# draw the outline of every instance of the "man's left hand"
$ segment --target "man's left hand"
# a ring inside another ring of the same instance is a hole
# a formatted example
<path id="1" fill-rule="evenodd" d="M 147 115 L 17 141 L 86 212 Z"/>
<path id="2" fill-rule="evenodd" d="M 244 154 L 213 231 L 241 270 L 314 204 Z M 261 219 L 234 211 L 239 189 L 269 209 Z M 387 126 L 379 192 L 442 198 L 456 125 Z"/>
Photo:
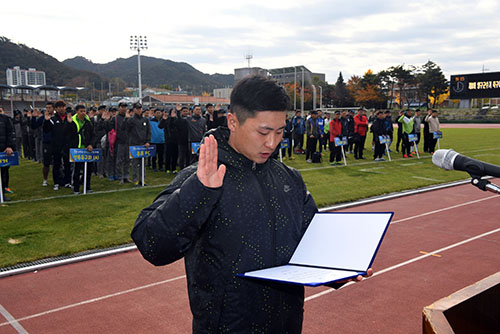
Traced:
<path id="1" fill-rule="evenodd" d="M 150 146 L 150 143 L 144 143 L 146 144 L 143 146 L 148 147 Z"/>
<path id="2" fill-rule="evenodd" d="M 92 145 L 88 145 L 87 147 L 87 151 L 90 152 L 92 152 L 93 149 Z"/>

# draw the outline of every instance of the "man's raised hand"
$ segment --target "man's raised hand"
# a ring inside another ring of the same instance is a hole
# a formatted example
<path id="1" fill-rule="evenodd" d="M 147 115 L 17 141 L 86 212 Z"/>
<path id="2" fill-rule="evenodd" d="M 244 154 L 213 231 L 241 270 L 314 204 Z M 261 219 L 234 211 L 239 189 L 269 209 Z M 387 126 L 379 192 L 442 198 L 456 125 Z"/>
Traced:
<path id="1" fill-rule="evenodd" d="M 218 157 L 217 148 L 217 140 L 211 135 L 206 137 L 204 143 L 200 147 L 200 153 L 197 172 L 197 176 L 201 183 L 205 186 L 211 188 L 217 188 L 222 186 L 224 177 L 226 170 L 226 166 L 224 165 L 217 166 Z"/>

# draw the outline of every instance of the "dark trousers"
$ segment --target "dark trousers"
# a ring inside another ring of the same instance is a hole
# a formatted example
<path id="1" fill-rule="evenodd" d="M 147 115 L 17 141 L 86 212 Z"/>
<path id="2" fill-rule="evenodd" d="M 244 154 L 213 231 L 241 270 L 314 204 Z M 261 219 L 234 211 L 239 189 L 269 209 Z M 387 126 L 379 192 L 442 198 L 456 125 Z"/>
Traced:
<path id="1" fill-rule="evenodd" d="M 311 159 L 314 152 L 316 152 L 316 148 L 318 140 L 317 138 L 312 138 L 308 137 L 307 139 L 306 146 L 306 160 Z"/>
<path id="2" fill-rule="evenodd" d="M 71 180 L 71 165 L 68 154 L 61 153 L 61 149 L 57 148 L 53 148 L 53 171 L 52 169 L 54 184 L 57 184 L 61 186 L 65 186 L 66 184 L 70 184 Z M 60 168 L 63 167 L 63 170 Z"/>
<path id="3" fill-rule="evenodd" d="M 1 178 L 2 182 L 2 186 L 4 189 L 0 189 L 0 191 L 3 191 L 5 188 L 9 188 L 9 170 L 10 166 L 5 166 L 7 167 L 0 167 Z"/>
<path id="4" fill-rule="evenodd" d="M 78 162 L 74 164 L 73 179 L 73 191 L 78 192 L 80 191 L 80 185 L 83 184 L 84 176 L 84 162 Z M 91 170 L 90 165 L 92 164 L 87 163 L 87 180 L 86 191 L 90 190 L 91 172 Z"/>
<path id="5" fill-rule="evenodd" d="M 323 151 L 323 147 L 326 140 L 325 136 L 323 135 L 318 138 L 319 144 L 319 152 L 321 153 Z"/>
<path id="6" fill-rule="evenodd" d="M 402 154 L 405 155 L 409 155 L 411 151 L 411 144 L 409 141 L 408 135 L 407 133 L 403 133 L 402 144 Z"/>
<path id="7" fill-rule="evenodd" d="M 434 139 L 432 135 L 431 133 L 431 135 L 429 145 L 429 153 L 431 153 L 435 152 L 435 149 L 437 142 L 438 139 Z"/>
<path id="8" fill-rule="evenodd" d="M 167 142 L 166 145 L 165 170 L 175 171 L 177 166 L 178 152 L 179 154 L 178 146 L 176 142 Z"/>
<path id="9" fill-rule="evenodd" d="M 360 137 L 359 141 L 354 144 L 354 154 L 355 158 L 362 158 L 363 156 L 363 152 L 365 144 L 366 139 L 366 135 L 364 136 L 360 136 L 359 139 Z"/>
<path id="10" fill-rule="evenodd" d="M 399 146 L 402 140 L 403 135 L 398 130 L 397 138 L 396 151 L 399 151 Z M 400 123 L 399 126 L 402 126 Z"/>
<path id="11" fill-rule="evenodd" d="M 330 141 L 329 147 L 330 151 L 330 155 L 329 162 L 331 163 L 335 161 L 336 162 L 340 162 L 342 158 L 341 147 L 342 146 L 336 146 L 335 143 Z"/>
<path id="12" fill-rule="evenodd" d="M 424 152 L 430 152 L 430 148 L 429 150 L 431 139 L 432 141 L 432 136 L 428 131 L 424 131 L 424 139 L 423 137 L 424 145 L 424 149 L 423 147 Z"/>
<path id="13" fill-rule="evenodd" d="M 157 163 L 158 160 L 158 168 L 161 169 L 163 168 L 164 162 L 164 156 L 165 144 L 161 143 L 154 143 L 153 145 L 157 146 L 156 147 L 156 154 L 152 159 L 152 168 L 155 169 L 156 169 Z"/>
<path id="14" fill-rule="evenodd" d="M 379 140 L 376 140 L 375 143 L 374 159 L 378 158 L 382 158 L 383 155 L 385 150 L 385 144 L 381 144 Z"/>
<path id="15" fill-rule="evenodd" d="M 187 143 L 183 144 L 178 144 L 179 161 L 179 165 L 181 170 L 187 166 L 189 165 L 190 161 L 191 151 L 189 148 Z"/>
<path id="16" fill-rule="evenodd" d="M 354 137 L 355 136 L 352 135 L 348 136 L 348 143 L 347 150 L 348 152 L 352 152 L 353 151 L 354 141 Z"/>
<path id="17" fill-rule="evenodd" d="M 294 148 L 299 148 L 301 150 L 303 149 L 304 135 L 305 134 L 298 134 L 294 132 L 293 136 L 294 140 Z"/>

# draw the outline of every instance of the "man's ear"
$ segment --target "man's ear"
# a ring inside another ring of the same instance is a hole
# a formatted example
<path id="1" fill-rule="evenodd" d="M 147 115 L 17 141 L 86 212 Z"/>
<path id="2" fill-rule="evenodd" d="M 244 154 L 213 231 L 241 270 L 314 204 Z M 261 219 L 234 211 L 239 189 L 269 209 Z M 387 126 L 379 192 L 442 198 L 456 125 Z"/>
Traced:
<path id="1" fill-rule="evenodd" d="M 238 122 L 236 115 L 232 114 L 233 113 L 228 113 L 227 115 L 227 119 L 228 127 L 230 130 L 231 131 L 235 131 L 237 126 Z"/>

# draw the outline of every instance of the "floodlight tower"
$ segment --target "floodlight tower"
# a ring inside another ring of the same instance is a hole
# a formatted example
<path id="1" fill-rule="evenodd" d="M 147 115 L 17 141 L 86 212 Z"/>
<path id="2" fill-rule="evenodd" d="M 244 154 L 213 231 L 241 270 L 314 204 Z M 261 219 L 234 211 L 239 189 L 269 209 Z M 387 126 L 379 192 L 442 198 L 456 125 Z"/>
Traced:
<path id="1" fill-rule="evenodd" d="M 141 72 L 140 51 L 143 50 L 147 50 L 147 37 L 145 36 L 139 36 L 133 35 L 135 36 L 130 36 L 130 49 L 133 50 L 137 50 L 138 54 L 138 80 L 139 98 L 139 102 L 143 103 L 142 102 L 142 91 Z"/>
<path id="2" fill-rule="evenodd" d="M 247 53 L 245 56 L 246 61 L 247 59 L 248 64 L 248 68 L 250 68 L 250 62 L 253 57 L 254 56 L 250 53 Z"/>

